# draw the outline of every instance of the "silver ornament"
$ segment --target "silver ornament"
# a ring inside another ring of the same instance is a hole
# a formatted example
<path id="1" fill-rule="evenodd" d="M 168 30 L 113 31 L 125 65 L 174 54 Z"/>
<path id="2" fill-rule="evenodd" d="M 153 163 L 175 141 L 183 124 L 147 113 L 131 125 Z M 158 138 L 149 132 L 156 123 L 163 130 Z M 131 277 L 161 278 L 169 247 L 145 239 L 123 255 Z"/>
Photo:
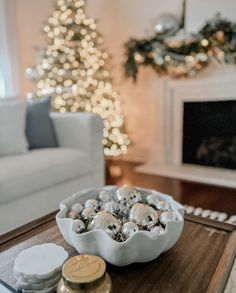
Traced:
<path id="1" fill-rule="evenodd" d="M 82 212 L 81 214 L 82 218 L 82 219 L 87 220 L 88 220 L 92 219 L 95 215 L 96 213 L 94 209 L 89 207 L 90 208 L 85 208 Z"/>
<path id="2" fill-rule="evenodd" d="M 109 234 L 113 239 L 121 229 L 121 222 L 115 217 L 111 214 L 107 212 L 103 211 L 101 211 L 96 214 L 89 225 L 88 229 L 91 230 L 97 229 L 101 229 L 105 230 L 107 234 Z"/>
<path id="3" fill-rule="evenodd" d="M 81 220 L 75 220 L 74 224 L 74 228 L 76 232 L 76 233 L 80 233 L 84 231 L 85 229 L 85 225 L 83 221 Z"/>
<path id="4" fill-rule="evenodd" d="M 151 228 L 150 231 L 156 234 L 162 234 L 166 231 L 160 226 L 155 226 Z"/>
<path id="5" fill-rule="evenodd" d="M 174 15 L 170 14 L 165 14 L 158 16 L 154 24 L 153 28 L 154 32 L 158 35 L 174 35 L 179 29 L 180 25 L 178 20 Z"/>
<path id="6" fill-rule="evenodd" d="M 108 191 L 104 190 L 102 190 L 101 192 L 100 190 L 99 196 L 99 200 L 105 203 L 108 202 L 112 201 L 111 200 L 111 197 Z"/>
<path id="7" fill-rule="evenodd" d="M 86 201 L 84 205 L 85 208 L 93 208 L 94 210 L 98 210 L 99 206 L 99 204 L 97 200 L 95 199 L 90 199 Z"/>
<path id="8" fill-rule="evenodd" d="M 141 201 L 142 199 L 140 192 L 135 188 L 132 186 L 126 186 L 119 188 L 116 192 L 116 198 L 119 204 L 126 206 L 130 206 Z"/>
<path id="9" fill-rule="evenodd" d="M 176 221 L 177 219 L 175 212 L 171 210 L 163 212 L 160 216 L 160 222 L 164 225 L 165 225 L 169 222 Z"/>
<path id="10" fill-rule="evenodd" d="M 75 211 L 69 211 L 67 215 L 68 218 L 71 218 L 75 220 L 75 219 L 79 219 L 80 217 L 80 215 Z"/>
<path id="11" fill-rule="evenodd" d="M 101 209 L 104 211 L 112 213 L 117 213 L 119 208 L 119 204 L 115 202 L 111 201 L 109 202 L 107 202 L 103 204 Z"/>
<path id="12" fill-rule="evenodd" d="M 127 239 L 132 235 L 139 230 L 139 229 L 138 225 L 134 222 L 129 221 L 129 222 L 124 223 L 124 225 L 123 225 L 121 230 L 122 234 L 125 238 L 126 239 Z"/>
<path id="13" fill-rule="evenodd" d="M 142 204 L 138 203 L 139 204 L 135 204 L 131 209 L 129 219 L 134 222 L 140 226 L 144 228 L 150 228 L 154 226 L 157 223 L 158 219 L 157 212 L 150 206 L 146 204 Z"/>
<path id="14" fill-rule="evenodd" d="M 82 212 L 83 208 L 83 207 L 80 203 L 76 203 L 72 205 L 71 210 L 72 211 L 74 211 L 80 214 Z"/>
<path id="15" fill-rule="evenodd" d="M 170 207 L 168 203 L 164 201 L 159 201 L 156 206 L 157 209 L 161 210 L 165 210 L 165 211 L 169 209 L 170 209 Z"/>
<path id="16" fill-rule="evenodd" d="M 146 197 L 146 201 L 148 204 L 153 206 L 156 207 L 160 200 L 156 194 L 151 194 Z"/>

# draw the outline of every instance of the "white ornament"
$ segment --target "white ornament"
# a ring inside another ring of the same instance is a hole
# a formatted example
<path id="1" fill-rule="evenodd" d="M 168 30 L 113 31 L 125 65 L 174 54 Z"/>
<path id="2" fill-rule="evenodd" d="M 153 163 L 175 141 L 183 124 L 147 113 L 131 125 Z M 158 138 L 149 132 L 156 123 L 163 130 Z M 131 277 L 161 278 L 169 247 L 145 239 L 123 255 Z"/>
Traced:
<path id="1" fill-rule="evenodd" d="M 153 206 L 156 207 L 160 200 L 156 194 L 151 194 L 147 196 L 146 199 L 146 200 L 148 204 Z"/>
<path id="2" fill-rule="evenodd" d="M 157 222 L 158 220 L 158 216 L 156 211 L 150 206 L 146 204 L 142 204 L 138 203 L 139 204 L 135 204 L 131 209 L 129 219 L 137 224 L 142 227 L 146 228 L 150 228 L 154 226 Z"/>
<path id="3" fill-rule="evenodd" d="M 45 244 L 33 246 L 21 252 L 20 253 L 15 260 L 14 272 L 17 277 L 30 278 L 36 278 L 40 279 L 45 278 L 49 278 L 53 275 L 60 270 L 64 262 L 68 258 L 68 254 L 63 247 L 57 245 L 52 243 L 47 243 Z"/>
<path id="4" fill-rule="evenodd" d="M 170 207 L 168 203 L 164 201 L 159 201 L 156 206 L 156 208 L 161 210 L 165 210 L 165 211 L 169 209 Z"/>
<path id="5" fill-rule="evenodd" d="M 99 194 L 99 198 L 102 202 L 107 203 L 105 202 L 110 202 L 111 201 L 111 197 L 108 191 L 102 190 L 102 192 L 101 190 Z"/>
<path id="6" fill-rule="evenodd" d="M 166 231 L 160 226 L 155 226 L 150 229 L 150 231 L 153 233 L 158 234 L 162 234 Z"/>
<path id="7" fill-rule="evenodd" d="M 141 201 L 142 199 L 140 192 L 135 188 L 132 186 L 126 186 L 119 188 L 116 192 L 116 198 L 119 204 L 126 206 L 130 206 Z"/>
<path id="8" fill-rule="evenodd" d="M 117 233 L 121 230 L 121 222 L 115 217 L 111 214 L 107 212 L 103 211 L 99 212 L 94 216 L 94 217 L 89 226 L 89 230 L 100 229 L 101 229 L 105 230 L 107 234 L 108 234 L 113 238 L 115 237 Z"/>
<path id="9" fill-rule="evenodd" d="M 163 212 L 160 216 L 160 222 L 164 225 L 165 225 L 169 222 L 172 222 L 177 220 L 177 217 L 174 211 L 170 210 L 168 211 Z"/>
<path id="10" fill-rule="evenodd" d="M 139 230 L 139 228 L 137 224 L 133 222 L 130 221 L 125 223 L 124 224 L 122 227 L 121 231 L 122 233 L 125 237 L 127 239 L 132 235 Z"/>
<path id="11" fill-rule="evenodd" d="M 99 206 L 99 204 L 97 200 L 95 199 L 90 199 L 86 201 L 84 205 L 85 208 L 93 208 L 94 210 L 98 210 Z"/>
<path id="12" fill-rule="evenodd" d="M 80 214 L 82 212 L 83 208 L 83 207 L 80 203 L 76 203 L 72 205 L 71 210 L 72 211 L 74 211 Z"/>
<path id="13" fill-rule="evenodd" d="M 82 214 L 81 212 L 82 219 L 87 220 L 88 220 L 92 219 L 95 215 L 96 213 L 94 209 L 92 208 L 85 208 L 82 212 Z"/>
<path id="14" fill-rule="evenodd" d="M 104 211 L 112 213 L 116 213 L 117 212 L 119 208 L 119 204 L 115 202 L 109 201 L 111 202 L 105 202 L 107 203 L 103 204 L 102 209 Z"/>
<path id="15" fill-rule="evenodd" d="M 74 228 L 76 232 L 76 233 L 80 233 L 84 231 L 85 229 L 85 225 L 83 221 L 81 220 L 75 220 L 74 223 Z"/>

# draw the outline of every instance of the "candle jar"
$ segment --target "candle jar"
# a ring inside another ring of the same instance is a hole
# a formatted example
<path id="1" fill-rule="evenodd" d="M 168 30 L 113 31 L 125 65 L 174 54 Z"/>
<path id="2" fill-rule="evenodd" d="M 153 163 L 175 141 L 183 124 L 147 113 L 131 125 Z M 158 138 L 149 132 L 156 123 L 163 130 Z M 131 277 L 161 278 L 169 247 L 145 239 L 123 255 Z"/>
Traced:
<path id="1" fill-rule="evenodd" d="M 57 289 L 57 293 L 111 293 L 112 285 L 110 277 L 106 271 L 106 264 L 104 260 L 97 256 L 91 255 L 78 255 L 70 259 L 63 265 L 62 272 L 62 278 L 59 283 Z"/>

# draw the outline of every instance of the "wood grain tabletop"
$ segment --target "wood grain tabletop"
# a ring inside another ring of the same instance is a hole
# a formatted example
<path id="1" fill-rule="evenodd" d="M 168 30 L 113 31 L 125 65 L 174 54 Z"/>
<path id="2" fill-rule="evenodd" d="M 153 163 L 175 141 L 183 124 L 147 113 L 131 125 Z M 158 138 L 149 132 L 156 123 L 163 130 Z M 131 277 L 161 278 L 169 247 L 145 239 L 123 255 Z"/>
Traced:
<path id="1" fill-rule="evenodd" d="M 151 262 L 143 263 L 138 263 L 123 267 L 117 267 L 107 264 L 107 269 L 112 279 L 113 285 L 113 293 L 148 293 L 161 292 L 168 293 L 189 292 L 193 293 L 210 292 L 214 293 L 223 292 L 236 254 L 236 235 L 235 226 L 208 220 L 198 217 L 186 215 L 184 227 L 182 234 L 175 246 Z M 47 242 L 52 242 L 62 246 L 68 251 L 71 256 L 76 254 L 74 248 L 67 244 L 61 235 L 54 218 L 55 212 L 51 214 L 15 230 L 0 237 L 0 278 L 15 288 L 16 281 L 13 274 L 13 269 L 14 261 L 19 252 L 33 245 L 40 244 Z"/>

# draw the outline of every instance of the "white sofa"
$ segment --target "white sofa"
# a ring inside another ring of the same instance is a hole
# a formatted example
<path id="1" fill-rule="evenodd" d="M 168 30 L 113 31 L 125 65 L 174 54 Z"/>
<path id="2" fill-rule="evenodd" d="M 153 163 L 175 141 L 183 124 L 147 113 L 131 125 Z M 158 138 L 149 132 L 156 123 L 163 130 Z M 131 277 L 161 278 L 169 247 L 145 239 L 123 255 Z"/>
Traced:
<path id="1" fill-rule="evenodd" d="M 90 187 L 99 187 L 104 185 L 104 159 L 102 142 L 103 128 L 102 120 L 98 116 L 88 113 L 51 113 L 59 147 L 55 148 L 37 149 L 20 155 L 0 157 L 0 234 L 4 233 L 40 217 L 54 210 L 58 209 L 60 201 L 75 192 Z"/>

